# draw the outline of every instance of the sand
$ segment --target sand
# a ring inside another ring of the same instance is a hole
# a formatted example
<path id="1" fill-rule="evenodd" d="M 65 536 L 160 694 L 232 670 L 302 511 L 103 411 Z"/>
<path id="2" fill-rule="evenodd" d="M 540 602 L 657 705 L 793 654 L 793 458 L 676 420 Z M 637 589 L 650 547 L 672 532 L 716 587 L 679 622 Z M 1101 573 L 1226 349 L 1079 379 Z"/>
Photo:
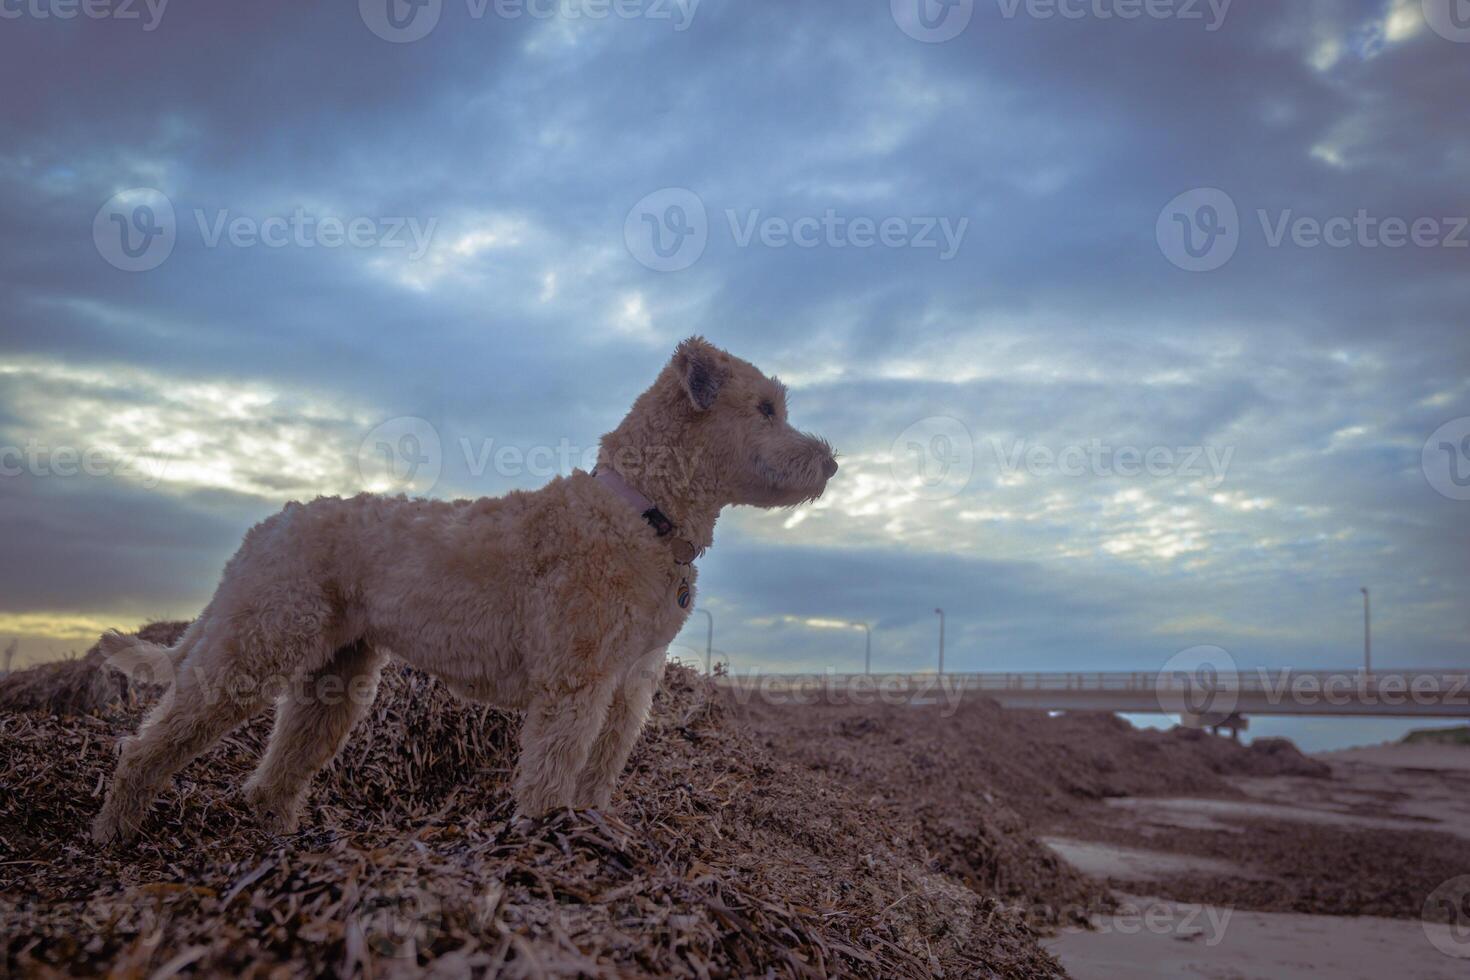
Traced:
<path id="1" fill-rule="evenodd" d="M 1196 873 L 1246 878 L 1260 878 L 1259 874 L 1231 862 L 1192 855 L 1182 855 L 1144 849 L 1105 845 L 1063 838 L 1046 837 L 1041 840 L 1062 858 L 1082 873 L 1100 878 L 1124 878 L 1134 880 L 1156 880 L 1170 875 Z"/>
<path id="2" fill-rule="evenodd" d="M 1470 940 L 1447 924 L 1413 919 L 1252 911 L 1119 893 L 1117 913 L 1092 916 L 1093 932 L 1070 929 L 1043 944 L 1076 980 L 1126 977 L 1144 980 L 1182 977 L 1281 980 L 1312 978 L 1448 980 L 1470 976 Z M 1231 780 L 1249 799 L 1125 798 L 1107 801 L 1110 808 L 1148 827 L 1245 836 L 1262 821 L 1304 828 L 1381 829 L 1402 832 L 1427 831 L 1470 838 L 1470 750 L 1458 746 L 1395 745 L 1328 753 L 1318 757 L 1332 765 L 1332 780 L 1243 776 Z M 1113 845 L 1051 839 L 1052 848 L 1081 871 L 1115 880 L 1150 881 L 1186 873 L 1239 881 L 1256 875 L 1242 867 L 1233 872 L 1222 860 Z"/>
<path id="3" fill-rule="evenodd" d="M 1470 971 L 1470 961 L 1448 957 L 1431 945 L 1421 923 L 1393 919 L 1247 912 L 1170 902 L 1153 898 L 1123 896 L 1123 913 L 1094 918 L 1095 932 L 1070 931 L 1043 943 L 1075 980 L 1176 980 L 1180 978 L 1255 980 L 1463 980 Z"/>

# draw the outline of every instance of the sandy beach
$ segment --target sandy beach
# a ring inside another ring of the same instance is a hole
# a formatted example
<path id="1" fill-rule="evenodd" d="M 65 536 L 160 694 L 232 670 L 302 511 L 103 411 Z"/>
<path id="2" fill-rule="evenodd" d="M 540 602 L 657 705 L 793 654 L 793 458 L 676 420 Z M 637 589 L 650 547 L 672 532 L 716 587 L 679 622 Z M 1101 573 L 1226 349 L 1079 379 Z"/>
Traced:
<path id="1" fill-rule="evenodd" d="M 1136 888 L 1117 891 L 1118 913 L 1092 917 L 1092 931 L 1067 929 L 1044 944 L 1074 978 L 1240 978 L 1276 980 L 1327 976 L 1376 980 L 1389 976 L 1435 980 L 1464 977 L 1470 966 L 1470 943 L 1445 924 L 1412 919 L 1244 910 L 1206 903 L 1173 901 L 1149 895 L 1148 882 L 1182 875 L 1260 881 L 1263 871 L 1217 858 L 1170 852 L 1171 830 L 1246 838 L 1259 821 L 1320 831 L 1371 830 L 1470 837 L 1470 750 L 1458 746 L 1390 744 L 1319 754 L 1333 771 L 1330 780 L 1285 776 L 1232 778 L 1244 799 L 1170 798 L 1122 798 L 1108 801 L 1107 807 L 1156 839 L 1159 850 L 1056 838 L 1045 841 L 1064 859 L 1086 874 L 1136 883 Z"/>

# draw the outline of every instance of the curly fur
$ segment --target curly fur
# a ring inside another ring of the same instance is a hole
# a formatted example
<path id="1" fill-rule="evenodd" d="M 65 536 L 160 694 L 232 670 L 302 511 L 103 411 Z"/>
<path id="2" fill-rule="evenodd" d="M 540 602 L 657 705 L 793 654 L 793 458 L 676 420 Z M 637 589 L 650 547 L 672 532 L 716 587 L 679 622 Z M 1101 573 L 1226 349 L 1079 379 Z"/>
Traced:
<path id="1" fill-rule="evenodd" d="M 135 834 L 150 804 L 176 771 L 236 726 L 275 702 L 275 725 L 267 750 L 245 789 L 247 799 L 271 826 L 293 830 L 312 776 L 333 758 L 372 702 L 382 664 L 390 653 L 430 673 L 465 697 L 526 711 L 513 793 L 520 813 L 533 816 L 563 807 L 605 807 L 648 712 L 669 643 L 690 613 L 675 600 L 681 580 L 694 587 L 696 569 L 675 563 L 669 547 L 627 503 L 580 470 L 536 491 L 454 502 L 368 495 L 293 503 L 249 531 L 206 609 L 171 649 L 109 632 L 101 643 L 116 664 L 171 672 L 174 685 L 127 743 L 92 835 L 103 842 Z M 601 440 L 598 466 L 613 468 L 675 521 L 681 537 L 707 549 L 721 508 L 731 505 L 790 506 L 819 496 L 837 465 L 826 442 L 792 429 L 785 420 L 785 389 L 757 369 L 698 338 L 687 339 L 619 426 Z"/>

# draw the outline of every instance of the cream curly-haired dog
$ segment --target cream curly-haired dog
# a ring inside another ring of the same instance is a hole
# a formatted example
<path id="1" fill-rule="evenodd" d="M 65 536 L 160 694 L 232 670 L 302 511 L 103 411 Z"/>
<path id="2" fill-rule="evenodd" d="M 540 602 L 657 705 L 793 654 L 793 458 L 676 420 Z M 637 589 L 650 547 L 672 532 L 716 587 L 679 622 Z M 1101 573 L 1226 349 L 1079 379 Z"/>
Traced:
<path id="1" fill-rule="evenodd" d="M 619 426 L 601 440 L 596 473 L 575 472 L 536 491 L 454 502 L 368 495 L 293 503 L 249 531 L 206 609 L 171 649 L 112 632 L 102 638 L 102 650 L 119 666 L 147 664 L 169 670 L 174 686 L 123 749 L 110 791 L 92 830 L 98 842 L 134 834 L 152 801 L 176 771 L 279 695 L 269 747 L 246 787 L 247 799 L 276 830 L 294 830 L 311 777 L 333 758 L 370 705 L 387 653 L 435 675 L 464 697 L 526 710 L 514 794 L 520 813 L 534 816 L 560 807 L 604 807 L 641 729 L 661 673 L 666 648 L 690 613 L 696 574 L 692 559 L 710 545 L 718 512 L 727 505 L 790 506 L 817 498 L 838 467 L 828 443 L 788 425 L 783 385 L 698 337 L 687 340 Z"/>

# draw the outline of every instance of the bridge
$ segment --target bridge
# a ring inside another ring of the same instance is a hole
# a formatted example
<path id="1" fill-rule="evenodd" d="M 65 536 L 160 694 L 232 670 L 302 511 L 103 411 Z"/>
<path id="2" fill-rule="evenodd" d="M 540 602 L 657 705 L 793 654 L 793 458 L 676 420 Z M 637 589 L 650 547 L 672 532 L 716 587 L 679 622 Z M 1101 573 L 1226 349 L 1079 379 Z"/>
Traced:
<path id="1" fill-rule="evenodd" d="M 1247 715 L 1287 715 L 1470 718 L 1470 670 L 1314 671 L 1260 669 L 1233 673 L 1131 672 L 847 674 L 725 674 L 716 681 L 743 696 L 765 696 L 791 703 L 872 703 L 890 698 L 909 703 L 932 699 L 958 701 L 967 696 L 982 696 L 1014 709 L 1180 714 L 1190 724 L 1232 727 Z"/>

